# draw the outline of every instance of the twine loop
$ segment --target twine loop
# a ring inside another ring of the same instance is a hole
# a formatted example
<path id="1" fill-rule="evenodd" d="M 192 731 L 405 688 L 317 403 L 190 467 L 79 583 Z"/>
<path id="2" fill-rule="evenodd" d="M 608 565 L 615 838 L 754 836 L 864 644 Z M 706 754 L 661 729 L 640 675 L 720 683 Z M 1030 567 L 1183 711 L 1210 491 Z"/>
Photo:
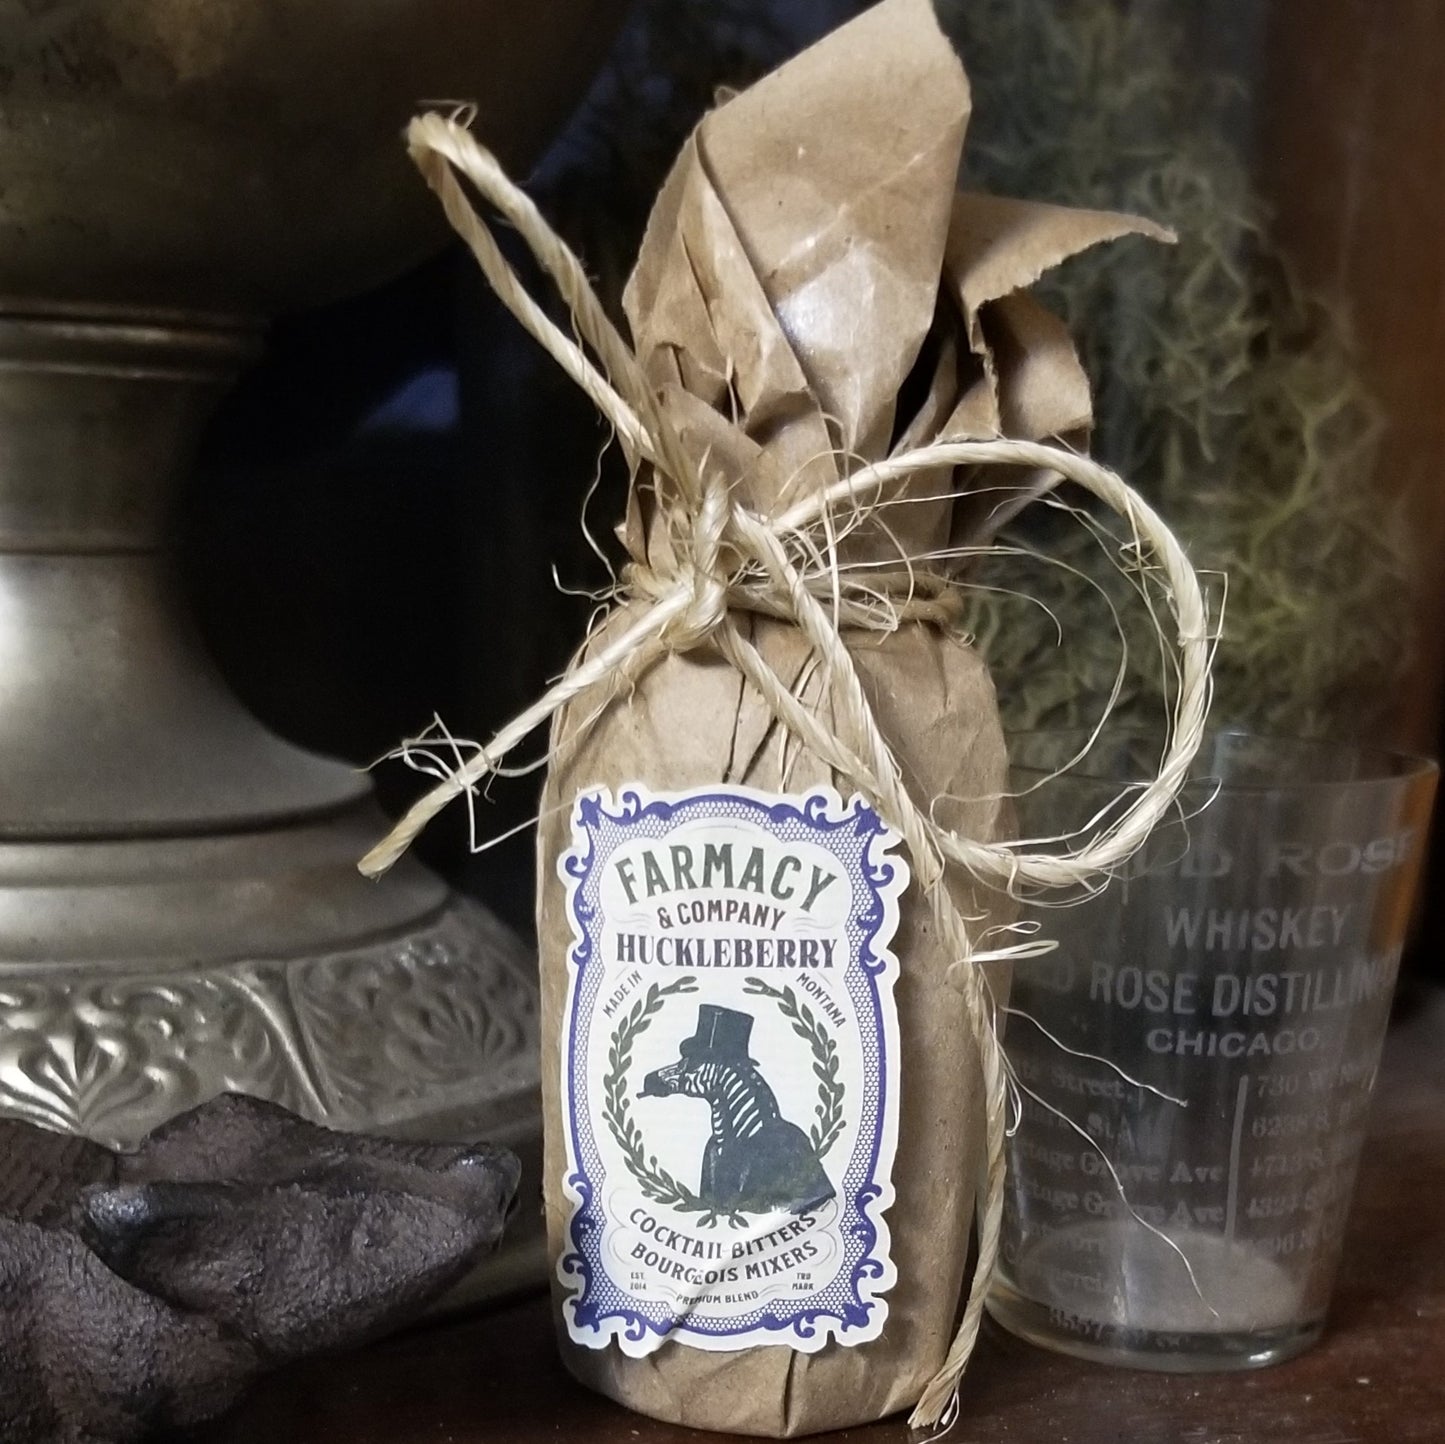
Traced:
<path id="1" fill-rule="evenodd" d="M 457 117 L 428 114 L 415 119 L 407 132 L 411 154 L 500 299 L 584 391 L 612 425 L 633 467 L 646 463 L 668 484 L 654 488 L 667 562 L 629 565 L 622 590 L 638 604 L 617 629 L 583 654 L 557 683 L 413 807 L 359 865 L 367 876 L 385 872 L 446 802 L 474 790 L 524 740 L 576 697 L 636 678 L 666 653 L 712 646 L 749 681 L 782 726 L 869 802 L 901 836 L 977 1046 L 984 1093 L 985 1156 L 977 1206 L 978 1260 L 959 1328 L 946 1361 L 919 1401 L 910 1422 L 925 1429 L 956 1415 L 957 1386 L 981 1325 L 984 1298 L 997 1257 L 1004 1191 L 1007 1094 L 1004 1063 L 980 963 L 1037 955 L 1052 945 L 1036 940 L 985 949 L 976 944 L 946 885 L 949 866 L 961 867 L 982 884 L 1014 890 L 1098 885 L 1137 848 L 1174 804 L 1202 738 L 1210 691 L 1210 626 L 1199 580 L 1174 535 L 1143 499 L 1107 467 L 1059 446 L 1004 439 L 933 442 L 855 469 L 769 517 L 740 506 L 717 469 L 695 461 L 682 445 L 632 349 L 607 318 L 578 260 Z M 1005 465 L 1056 473 L 1092 492 L 1126 521 L 1138 564 L 1156 568 L 1166 588 L 1179 676 L 1171 733 L 1156 777 L 1127 798 L 1073 851 L 1034 852 L 1007 842 L 980 842 L 947 829 L 910 794 L 842 635 L 849 627 L 888 632 L 907 622 L 957 623 L 961 598 L 950 579 L 902 564 L 858 582 L 816 559 L 833 556 L 835 511 L 855 522 L 875 511 L 886 492 L 920 473 L 978 465 Z M 739 610 L 777 617 L 799 628 L 822 665 L 831 704 L 827 723 L 795 695 L 734 621 Z M 576 336 L 558 328 L 521 284 L 463 186 L 463 179 L 519 232 L 567 305 Z"/>

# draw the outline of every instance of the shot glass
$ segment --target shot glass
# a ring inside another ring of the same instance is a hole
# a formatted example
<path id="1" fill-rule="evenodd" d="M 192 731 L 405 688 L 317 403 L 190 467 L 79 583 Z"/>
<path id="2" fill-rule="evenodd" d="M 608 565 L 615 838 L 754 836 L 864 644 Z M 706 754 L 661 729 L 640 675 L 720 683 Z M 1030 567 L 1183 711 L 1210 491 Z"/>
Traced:
<path id="1" fill-rule="evenodd" d="M 1179 812 L 1103 891 L 1075 905 L 1031 911 L 1058 951 L 1016 967 L 1004 1043 L 1022 1108 L 1011 1146 L 1001 1259 L 987 1307 L 1003 1327 L 1036 1343 L 1081 1356 L 1155 1370 L 1206 1371 L 1266 1365 L 1297 1354 L 1320 1336 L 1330 1299 L 1373 1086 L 1426 837 L 1438 769 L 1424 759 L 1224 732 L 1207 740 Z M 1074 736 L 1031 734 L 1012 741 L 1023 834 L 1048 838 L 1100 825 L 1100 810 L 1129 780 L 1148 777 L 1151 754 L 1137 742 L 1105 738 L 1074 771 L 1050 777 L 1080 743 Z"/>

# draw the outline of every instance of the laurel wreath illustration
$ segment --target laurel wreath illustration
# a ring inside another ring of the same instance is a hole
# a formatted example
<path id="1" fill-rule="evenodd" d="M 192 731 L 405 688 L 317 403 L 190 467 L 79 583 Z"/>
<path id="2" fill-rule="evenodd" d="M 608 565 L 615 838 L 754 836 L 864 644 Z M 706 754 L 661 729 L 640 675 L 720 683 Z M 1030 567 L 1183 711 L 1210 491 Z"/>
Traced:
<path id="1" fill-rule="evenodd" d="M 631 1067 L 633 1044 L 648 1028 L 669 997 L 696 992 L 696 979 L 688 974 L 667 985 L 653 983 L 620 1020 L 612 1036 L 603 1083 L 604 1100 L 603 1117 L 624 1158 L 627 1167 L 647 1199 L 684 1213 L 701 1213 L 701 1224 L 712 1227 L 718 1220 L 718 1212 L 661 1166 L 655 1155 L 646 1151 L 641 1132 L 632 1116 L 627 1095 L 627 1076 Z M 744 1224 L 740 1216 L 734 1215 L 728 1220 L 736 1226 Z"/>
<path id="2" fill-rule="evenodd" d="M 647 1199 L 682 1213 L 698 1213 L 701 1226 L 714 1227 L 724 1216 L 733 1227 L 746 1226 L 742 1214 L 718 1211 L 671 1174 L 646 1147 L 628 1103 L 627 1078 L 632 1065 L 634 1043 L 649 1027 L 669 997 L 697 992 L 696 978 L 687 974 L 666 985 L 652 983 L 618 1023 L 610 1042 L 607 1071 L 603 1079 L 603 1116 L 629 1170 Z M 820 1161 L 842 1134 L 845 1088 L 839 1077 L 836 1041 L 790 987 L 774 988 L 759 979 L 748 979 L 744 991 L 774 1000 L 797 1034 L 810 1044 L 819 1085 L 819 1099 L 809 1140 Z"/>
<path id="3" fill-rule="evenodd" d="M 813 1071 L 819 1082 L 819 1101 L 815 1110 L 815 1122 L 809 1133 L 809 1140 L 820 1161 L 837 1141 L 843 1131 L 845 1086 L 839 1077 L 839 1060 L 835 1041 L 805 1002 L 800 1001 L 791 987 L 775 988 L 761 979 L 749 978 L 744 983 L 744 993 L 767 997 L 775 1001 L 797 1035 L 809 1043 L 813 1056 Z"/>

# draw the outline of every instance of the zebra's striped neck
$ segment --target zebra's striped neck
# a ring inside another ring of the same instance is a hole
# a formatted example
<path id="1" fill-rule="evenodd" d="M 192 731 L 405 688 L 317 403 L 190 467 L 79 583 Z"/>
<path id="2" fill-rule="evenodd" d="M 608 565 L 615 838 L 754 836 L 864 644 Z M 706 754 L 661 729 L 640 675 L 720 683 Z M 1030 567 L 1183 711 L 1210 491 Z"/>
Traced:
<path id="1" fill-rule="evenodd" d="M 699 1066 L 694 1075 L 698 1095 L 710 1102 L 712 1115 L 712 1132 L 715 1138 L 731 1140 L 752 1138 L 767 1124 L 779 1118 L 779 1108 L 771 1089 L 755 1069 L 720 1063 L 710 1062 Z"/>

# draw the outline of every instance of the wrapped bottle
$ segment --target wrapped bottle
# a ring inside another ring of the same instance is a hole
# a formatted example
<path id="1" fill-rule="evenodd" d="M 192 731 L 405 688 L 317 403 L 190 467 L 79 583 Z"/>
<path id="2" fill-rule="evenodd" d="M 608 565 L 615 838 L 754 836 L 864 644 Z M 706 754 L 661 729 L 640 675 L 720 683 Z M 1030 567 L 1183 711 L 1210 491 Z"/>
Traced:
<path id="1" fill-rule="evenodd" d="M 842 764 L 798 740 L 716 637 L 696 648 L 687 637 L 641 674 L 584 693 L 556 717 L 539 844 L 546 1203 L 559 1337 L 568 1368 L 591 1387 L 654 1417 L 711 1429 L 784 1436 L 861 1423 L 912 1405 L 946 1358 L 963 1286 L 985 1111 L 977 1043 L 949 971 L 957 962 L 890 832 Z M 889 0 L 708 116 L 687 145 L 659 198 L 625 299 L 638 357 L 685 452 L 756 515 L 772 517 L 866 461 L 940 438 L 1079 436 L 1088 422 L 1088 389 L 1060 323 L 1018 289 L 1074 250 L 1138 227 L 1131 219 L 954 194 L 969 101 L 965 75 L 924 0 Z M 958 834 L 989 843 L 1006 832 L 1006 758 L 991 681 L 948 606 L 953 544 L 987 533 L 996 510 L 950 467 L 914 476 L 871 516 L 841 516 L 837 549 L 823 568 L 857 616 L 840 634 L 908 791 Z M 831 667 L 798 628 L 717 581 L 729 628 L 830 736 L 850 740 Z M 635 560 L 626 583 L 645 599 L 697 564 L 691 511 L 670 476 L 643 471 L 623 533 Z M 954 880 L 955 903 L 978 934 L 1002 919 L 999 897 Z M 623 603 L 599 626 L 584 655 L 602 653 L 637 621 L 639 605 Z"/>
<path id="2" fill-rule="evenodd" d="M 562 679 L 412 810 L 362 866 L 380 872 L 444 803 L 470 788 L 545 720 L 553 725 L 538 844 L 546 1208 L 558 1337 L 566 1366 L 585 1383 L 644 1413 L 697 1427 L 784 1436 L 861 1423 L 913 1404 L 923 1425 L 943 1414 L 977 1329 L 983 1290 L 965 1281 L 973 1198 L 980 1193 L 980 1260 L 992 1260 L 1002 1199 L 1004 1084 L 994 1029 L 1012 881 L 1067 886 L 1121 861 L 1170 805 L 1196 745 L 1208 694 L 1208 628 L 1197 580 L 1167 528 L 1121 480 L 1078 454 L 1089 423 L 1089 389 L 1063 326 L 1023 289 L 1075 251 L 1132 232 L 1164 234 L 1135 218 L 954 193 L 970 105 L 965 74 L 926 0 L 886 0 L 703 120 L 660 192 L 625 298 L 631 344 L 606 320 L 578 262 L 462 127 L 433 115 L 412 123 L 412 151 L 499 295 L 609 418 L 635 470 L 621 536 L 631 558 L 615 599 Z M 1079 852 L 1032 857 L 1009 848 L 1005 752 L 992 683 L 960 626 L 958 571 L 1007 515 L 1063 474 L 1124 513 L 1166 585 L 1180 649 L 1179 730 L 1155 781 Z M 560 288 L 581 343 L 546 319 L 509 268 L 457 176 L 499 208 Z"/>

